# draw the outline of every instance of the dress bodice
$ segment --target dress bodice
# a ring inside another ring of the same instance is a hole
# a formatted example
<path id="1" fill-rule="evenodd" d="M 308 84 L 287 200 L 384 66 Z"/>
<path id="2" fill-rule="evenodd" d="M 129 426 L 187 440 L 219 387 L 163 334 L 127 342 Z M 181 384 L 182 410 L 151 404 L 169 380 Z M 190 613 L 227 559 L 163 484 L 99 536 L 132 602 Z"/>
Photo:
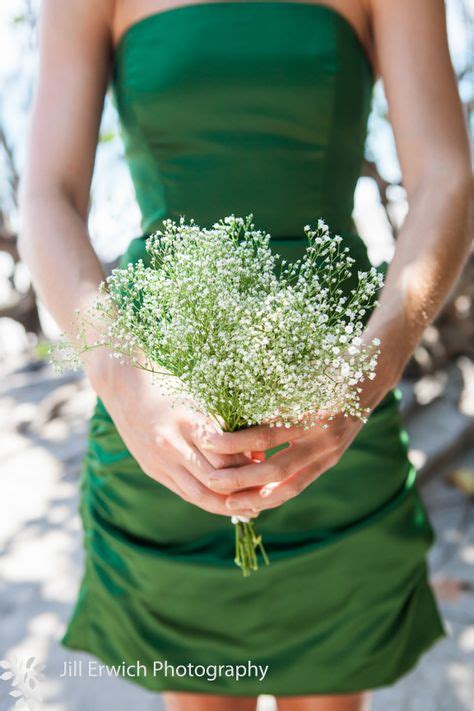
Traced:
<path id="1" fill-rule="evenodd" d="M 112 86 L 122 130 L 126 155 L 142 216 L 142 227 L 145 234 L 157 229 L 163 217 L 191 217 L 204 227 L 231 213 L 242 216 L 253 213 L 255 225 L 269 231 L 276 238 L 288 239 L 302 237 L 304 225 L 323 217 L 335 232 L 352 231 L 351 216 L 355 186 L 361 167 L 373 81 L 371 65 L 353 26 L 340 14 L 327 6 L 298 1 L 226 0 L 180 6 L 152 14 L 133 24 L 123 35 L 115 52 Z"/>

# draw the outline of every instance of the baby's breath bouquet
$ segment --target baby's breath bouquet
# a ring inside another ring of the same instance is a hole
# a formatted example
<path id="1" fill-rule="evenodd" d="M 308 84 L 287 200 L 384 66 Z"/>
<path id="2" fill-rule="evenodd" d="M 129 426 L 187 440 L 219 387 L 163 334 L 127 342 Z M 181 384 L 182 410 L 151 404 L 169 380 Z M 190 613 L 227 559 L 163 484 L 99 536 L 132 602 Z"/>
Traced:
<path id="1" fill-rule="evenodd" d="M 163 229 L 146 240 L 147 258 L 114 271 L 101 286 L 101 297 L 93 308 L 94 322 L 102 325 L 96 343 L 86 343 L 84 327 L 73 350 L 76 356 L 95 346 L 109 347 L 112 356 L 155 373 L 170 392 L 183 397 L 229 432 L 264 423 L 277 427 L 301 426 L 307 428 L 320 423 L 323 411 L 326 425 L 338 412 L 366 420 L 368 413 L 360 404 L 361 382 L 375 376 L 379 341 L 363 342 L 364 316 L 374 304 L 383 278 L 374 268 L 358 274 L 353 288 L 347 288 L 354 276 L 351 269 L 354 262 L 340 236 L 332 235 L 321 219 L 314 230 L 306 226 L 307 247 L 302 259 L 288 264 L 270 249 L 270 235 L 255 228 L 252 215 L 242 218 L 231 215 L 214 224 L 211 229 L 203 229 L 193 222 L 163 220 Z M 236 561 L 245 575 L 257 567 L 257 550 L 268 563 L 262 543 L 251 521 L 243 517 L 231 517 L 236 527 Z"/>

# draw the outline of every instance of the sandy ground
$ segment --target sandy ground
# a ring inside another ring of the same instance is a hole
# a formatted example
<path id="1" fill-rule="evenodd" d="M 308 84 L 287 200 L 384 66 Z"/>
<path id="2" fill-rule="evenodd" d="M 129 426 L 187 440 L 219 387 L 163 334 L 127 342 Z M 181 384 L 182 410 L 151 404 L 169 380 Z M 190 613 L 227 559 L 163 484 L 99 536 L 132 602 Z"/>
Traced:
<path id="1" fill-rule="evenodd" d="M 59 380 L 46 369 L 6 371 L 0 399 L 0 457 L 1 479 L 0 517 L 0 660 L 16 656 L 21 664 L 34 657 L 32 664 L 44 664 L 44 677 L 31 693 L 43 697 L 33 708 L 48 711 L 97 711 L 102 710 L 127 711 L 131 708 L 149 711 L 164 708 L 161 699 L 128 682 L 115 678 L 59 678 L 65 661 L 88 657 L 63 650 L 58 643 L 75 598 L 81 574 L 82 550 L 81 532 L 77 515 L 78 473 L 86 431 L 86 416 L 92 405 L 91 393 L 81 380 L 70 376 Z M 447 483 L 446 478 L 451 471 L 462 466 L 474 468 L 474 450 L 471 446 L 422 484 L 422 493 L 430 511 L 437 534 L 437 542 L 430 555 L 430 565 L 439 595 L 439 605 L 450 635 L 428 652 L 414 670 L 393 687 L 377 691 L 374 695 L 372 711 L 474 711 L 474 501 Z M 10 695 L 12 679 L 0 679 L 0 711 L 10 711 L 17 700 Z M 259 704 L 260 711 L 274 709 L 271 697 L 262 697 Z"/>

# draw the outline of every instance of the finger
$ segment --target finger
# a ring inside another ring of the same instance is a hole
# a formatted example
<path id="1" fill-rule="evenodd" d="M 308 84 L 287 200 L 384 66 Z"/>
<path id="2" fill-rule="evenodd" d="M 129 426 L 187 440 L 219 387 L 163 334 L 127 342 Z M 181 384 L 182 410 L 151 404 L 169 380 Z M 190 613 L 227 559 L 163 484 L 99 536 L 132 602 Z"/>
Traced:
<path id="1" fill-rule="evenodd" d="M 254 463 L 232 469 L 223 469 L 210 472 L 206 485 L 214 491 L 227 494 L 248 488 L 262 486 L 271 482 L 282 482 L 310 463 L 315 457 L 313 446 L 292 443 L 289 447 L 262 462 Z"/>
<path id="2" fill-rule="evenodd" d="M 227 516 L 236 514 L 241 516 L 256 517 L 259 512 L 251 507 L 236 506 L 231 513 L 225 503 L 225 497 L 209 490 L 197 479 L 183 467 L 177 467 L 174 472 L 174 484 L 183 492 L 185 500 L 211 513 Z"/>
<path id="3" fill-rule="evenodd" d="M 224 468 L 242 465 L 248 463 L 248 460 L 253 458 L 253 454 L 257 457 L 265 457 L 264 453 L 256 452 L 254 453 L 248 452 L 226 453 L 218 452 L 206 446 L 210 436 L 220 432 L 215 426 L 211 425 L 205 420 L 201 420 L 191 424 L 191 438 L 193 443 L 199 450 L 204 457 L 212 464 L 214 468 Z"/>
<path id="4" fill-rule="evenodd" d="M 150 469 L 145 472 L 149 476 L 155 481 L 159 484 L 164 486 L 170 490 L 184 500 L 190 503 L 189 497 L 187 493 L 180 487 L 175 479 L 169 474 L 165 474 L 161 471 L 157 472 L 152 472 Z M 176 472 L 174 472 L 176 476 Z"/>
<path id="5" fill-rule="evenodd" d="M 185 468 L 189 471 L 204 485 L 208 487 L 208 481 L 213 475 L 217 468 L 231 468 L 238 465 L 233 463 L 248 464 L 249 460 L 245 455 L 221 455 L 211 454 L 209 458 L 205 457 L 193 443 L 188 443 L 183 438 L 178 438 L 175 445 L 178 458 L 184 464 Z"/>
<path id="6" fill-rule="evenodd" d="M 230 433 L 224 432 L 208 432 L 203 441 L 203 449 L 208 449 L 211 451 L 223 454 L 235 454 L 245 452 L 249 450 L 263 452 L 273 447 L 292 441 L 299 439 L 305 432 L 304 428 L 299 426 L 293 426 L 288 428 L 282 427 L 271 427 L 268 425 L 260 425 Z"/>
<path id="7" fill-rule="evenodd" d="M 248 453 L 230 455 L 224 454 L 217 454 L 213 452 L 204 450 L 200 450 L 202 454 L 212 466 L 215 469 L 223 469 L 248 464 L 252 459 Z"/>
<path id="8" fill-rule="evenodd" d="M 173 444 L 174 448 L 173 458 L 180 464 L 184 465 L 184 468 L 205 485 L 215 468 L 203 454 L 199 450 L 194 444 L 187 442 L 183 437 L 175 436 Z"/>
<path id="9" fill-rule="evenodd" d="M 295 497 L 311 483 L 333 465 L 331 457 L 324 457 L 315 464 L 305 467 L 282 482 L 255 489 L 234 493 L 227 498 L 226 505 L 230 511 L 234 511 L 234 507 L 261 510 L 274 508 Z"/>
<path id="10" fill-rule="evenodd" d="M 245 453 L 247 457 L 253 461 L 264 461 L 266 460 L 266 456 L 265 451 L 250 451 Z"/>

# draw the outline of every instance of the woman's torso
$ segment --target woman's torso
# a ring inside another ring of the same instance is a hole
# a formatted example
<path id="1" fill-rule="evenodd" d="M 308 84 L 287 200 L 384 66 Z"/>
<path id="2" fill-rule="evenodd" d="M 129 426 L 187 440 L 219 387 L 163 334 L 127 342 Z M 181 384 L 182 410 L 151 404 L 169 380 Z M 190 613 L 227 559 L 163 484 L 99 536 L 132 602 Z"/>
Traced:
<path id="1" fill-rule="evenodd" d="M 270 232 L 275 239 L 292 243 L 303 237 L 303 226 L 323 217 L 334 231 L 350 233 L 354 190 L 361 167 L 374 76 L 364 43 L 351 22 L 334 7 L 291 0 L 224 0 L 220 2 L 196 2 L 142 15 L 122 32 L 114 56 L 112 86 L 120 118 L 127 157 L 143 219 L 142 227 L 145 234 L 159 227 L 162 218 L 183 215 L 206 227 L 227 214 L 254 215 L 254 223 Z"/>

